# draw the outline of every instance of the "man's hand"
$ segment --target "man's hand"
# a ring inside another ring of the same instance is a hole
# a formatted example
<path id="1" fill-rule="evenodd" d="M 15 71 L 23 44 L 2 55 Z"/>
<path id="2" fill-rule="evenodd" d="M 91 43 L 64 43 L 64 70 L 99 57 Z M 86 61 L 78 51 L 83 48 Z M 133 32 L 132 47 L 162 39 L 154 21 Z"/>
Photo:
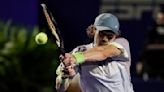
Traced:
<path id="1" fill-rule="evenodd" d="M 66 72 L 67 73 L 64 73 L 63 77 L 66 78 L 71 78 L 75 76 L 76 75 L 76 71 L 74 66 L 69 66 L 64 69 Z"/>
<path id="2" fill-rule="evenodd" d="M 59 57 L 61 62 L 62 62 L 59 67 L 58 67 L 56 72 L 58 76 L 59 75 L 61 74 L 62 76 L 62 78 L 65 78 L 63 79 L 68 78 L 72 78 L 76 73 L 76 71 L 74 67 L 75 67 L 75 59 L 73 55 L 68 53 L 66 53 L 65 56 L 62 55 Z"/>
<path id="3" fill-rule="evenodd" d="M 61 85 L 63 82 L 64 80 L 64 84 L 63 84 L 65 88 L 65 90 L 68 88 L 69 84 L 69 80 L 73 78 L 76 73 L 74 66 L 75 66 L 75 58 L 73 57 L 74 56 L 68 53 L 66 53 L 65 56 L 60 56 L 60 59 L 62 62 L 58 68 L 56 72 L 58 76 L 56 78 L 56 89 L 60 89 Z"/>
<path id="4" fill-rule="evenodd" d="M 65 67 L 72 66 L 76 63 L 76 59 L 75 58 L 72 54 L 66 53 L 64 57 L 63 62 L 65 66 Z"/>

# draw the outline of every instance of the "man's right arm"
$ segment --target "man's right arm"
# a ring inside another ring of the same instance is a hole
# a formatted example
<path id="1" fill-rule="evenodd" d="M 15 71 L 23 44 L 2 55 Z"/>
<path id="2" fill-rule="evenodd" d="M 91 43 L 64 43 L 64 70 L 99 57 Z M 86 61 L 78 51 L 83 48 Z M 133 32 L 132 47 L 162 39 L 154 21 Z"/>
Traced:
<path id="1" fill-rule="evenodd" d="M 59 89 L 60 87 L 60 83 L 61 85 L 62 81 L 66 81 L 65 82 L 64 86 L 65 84 L 65 91 L 70 85 L 71 84 L 72 84 L 72 81 L 73 83 L 74 84 L 73 80 L 74 82 L 75 79 L 78 79 L 76 78 L 74 79 L 74 76 L 78 74 L 77 73 L 75 69 L 75 68 L 70 66 L 66 67 L 65 66 L 63 63 L 64 62 L 61 62 L 56 71 L 57 76 L 56 79 L 56 89 Z M 74 49 L 70 52 L 70 54 L 74 53 L 80 50 L 85 50 L 85 48 L 86 50 L 85 45 L 81 46 L 79 46 Z M 66 69 L 69 71 L 69 74 L 64 74 L 63 70 Z M 69 55 L 67 58 L 68 53 L 66 53 L 65 55 L 65 59 L 66 57 L 68 60 Z M 64 77 L 68 76 L 66 77 L 68 78 L 62 79 L 62 77 L 66 76 Z"/>

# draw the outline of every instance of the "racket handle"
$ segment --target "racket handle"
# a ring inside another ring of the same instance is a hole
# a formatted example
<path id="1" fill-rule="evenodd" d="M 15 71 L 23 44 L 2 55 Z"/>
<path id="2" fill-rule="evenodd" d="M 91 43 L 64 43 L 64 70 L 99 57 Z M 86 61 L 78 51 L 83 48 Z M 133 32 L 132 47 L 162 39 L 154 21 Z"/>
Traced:
<path id="1" fill-rule="evenodd" d="M 59 48 L 60 50 L 61 55 L 65 56 L 65 52 L 64 48 Z"/>

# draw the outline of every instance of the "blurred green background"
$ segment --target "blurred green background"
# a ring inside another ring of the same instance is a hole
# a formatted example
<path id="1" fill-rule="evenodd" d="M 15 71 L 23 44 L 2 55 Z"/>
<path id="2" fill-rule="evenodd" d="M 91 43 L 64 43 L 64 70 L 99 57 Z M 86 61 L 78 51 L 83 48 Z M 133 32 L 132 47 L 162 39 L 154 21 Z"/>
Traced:
<path id="1" fill-rule="evenodd" d="M 57 51 L 57 46 L 52 42 L 51 38 L 49 38 L 48 43 L 44 45 L 37 45 L 35 42 L 35 35 L 40 31 L 45 31 L 44 29 L 40 29 L 36 26 L 32 28 L 29 29 L 28 27 L 19 25 L 13 24 L 11 20 L 10 20 L 6 22 L 0 21 L 0 92 L 48 92 L 52 92 L 54 88 L 54 82 L 55 70 L 59 62 L 58 63 L 57 56 L 58 58 Z"/>

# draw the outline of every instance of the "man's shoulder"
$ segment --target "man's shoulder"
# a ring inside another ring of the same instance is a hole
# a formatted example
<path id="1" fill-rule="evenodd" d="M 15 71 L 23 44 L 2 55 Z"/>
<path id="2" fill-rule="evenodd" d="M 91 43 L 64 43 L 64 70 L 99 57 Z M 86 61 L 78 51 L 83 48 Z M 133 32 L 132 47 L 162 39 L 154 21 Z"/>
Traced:
<path id="1" fill-rule="evenodd" d="M 115 42 L 123 46 L 124 47 L 129 47 L 129 42 L 126 38 L 120 37 L 118 38 L 116 38 L 114 42 Z"/>
<path id="2" fill-rule="evenodd" d="M 76 47 L 73 51 L 74 52 L 78 51 L 82 51 L 82 52 L 90 48 L 93 48 L 93 43 L 89 43 L 89 44 L 80 45 Z"/>
<path id="3" fill-rule="evenodd" d="M 120 43 L 129 43 L 129 42 L 126 38 L 120 37 L 118 38 L 117 39 L 116 37 L 115 42 Z"/>
<path id="4" fill-rule="evenodd" d="M 122 46 L 126 53 L 126 55 L 130 56 L 130 49 L 129 42 L 126 38 L 120 37 L 121 38 L 117 38 L 115 41 L 115 42 L 120 44 Z"/>

